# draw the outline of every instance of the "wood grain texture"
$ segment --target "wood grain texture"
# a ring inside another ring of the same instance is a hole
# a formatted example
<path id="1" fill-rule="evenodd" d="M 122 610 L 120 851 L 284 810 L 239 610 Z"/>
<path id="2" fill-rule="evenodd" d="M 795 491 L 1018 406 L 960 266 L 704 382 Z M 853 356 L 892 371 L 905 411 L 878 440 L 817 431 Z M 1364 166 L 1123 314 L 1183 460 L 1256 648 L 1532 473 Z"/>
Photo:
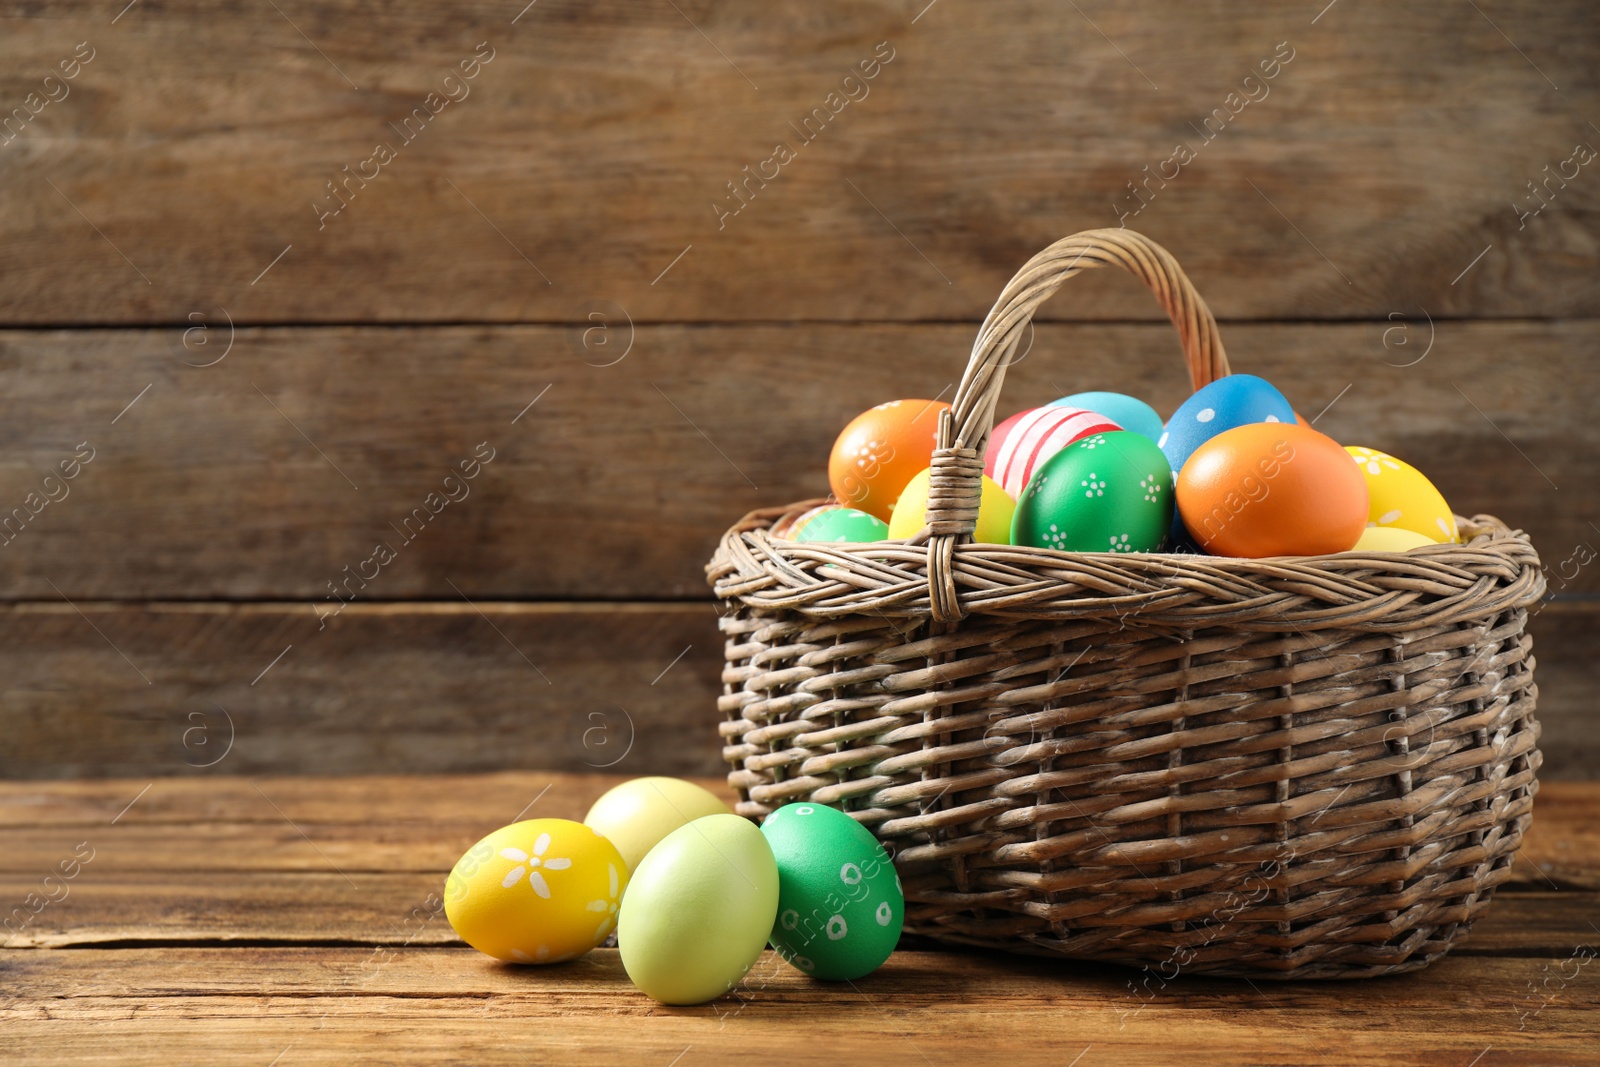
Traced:
<path id="1" fill-rule="evenodd" d="M 428 778 L 435 791 L 422 809 L 398 787 L 409 779 L 384 775 L 245 779 L 231 776 L 156 779 L 148 791 L 125 779 L 11 785 L 0 797 L 0 827 L 6 828 L 8 847 L 0 856 L 0 874 L 23 876 L 50 868 L 80 841 L 89 841 L 95 875 L 117 879 L 169 872 L 196 858 L 196 833 L 204 834 L 206 869 L 233 874 L 289 872 L 380 874 L 442 874 L 483 833 L 517 816 L 582 819 L 592 802 L 620 778 L 600 773 L 503 772 Z M 1522 843 L 1507 892 L 1576 893 L 1600 890 L 1600 829 L 1588 821 L 1588 803 L 1597 787 L 1592 783 L 1544 782 L 1536 802 L 1538 832 Z M 735 798 L 723 778 L 692 779 L 732 804 Z M 347 812 L 358 808 L 366 821 L 352 823 Z"/>
<path id="2" fill-rule="evenodd" d="M 693 1008 L 662 1008 L 631 988 L 613 949 L 537 975 L 487 964 L 469 950 L 403 949 L 363 988 L 373 957 L 364 949 L 313 948 L 296 950 L 162 951 L 152 965 L 131 964 L 132 989 L 13 999 L 2 1009 L 10 1039 L 30 1049 L 30 1063 L 161 1062 L 175 1050 L 204 1061 L 338 1063 L 386 1054 L 419 1063 L 672 1063 L 745 1063 L 753 1056 L 824 1067 L 842 1061 L 960 1063 L 1003 1048 L 1009 1062 L 1029 1064 L 1099 1063 L 1130 1066 L 1181 1060 L 1196 1065 L 1341 1063 L 1439 1067 L 1469 1063 L 1583 1065 L 1592 1062 L 1596 982 L 1586 971 L 1519 1032 L 1518 1021 L 1539 1002 L 1527 992 L 1544 977 L 1544 960 L 1447 959 L 1420 977 L 1373 981 L 1361 986 L 1252 988 L 1245 982 L 1186 980 L 1142 1009 L 1121 975 L 1048 972 L 1035 963 L 905 952 L 854 988 L 791 977 L 771 953 L 759 960 L 739 996 Z M 94 965 L 113 970 L 127 953 L 77 952 L 48 954 L 73 959 L 50 967 L 30 960 L 27 973 L 58 989 Z M 183 989 L 152 988 L 155 971 L 170 977 L 181 967 L 192 972 Z"/>
<path id="3" fill-rule="evenodd" d="M 30 983 L 20 990 L 27 1002 L 65 996 L 119 998 L 141 992 L 161 996 L 208 996 L 271 989 L 280 996 L 313 995 L 328 991 L 327 975 L 318 976 L 315 963 L 335 972 L 348 968 L 351 990 L 377 996 L 472 995 L 474 985 L 484 993 L 577 998 L 608 995 L 619 1001 L 635 997 L 613 950 L 604 949 L 568 965 L 534 968 L 497 965 L 459 943 L 415 944 L 364 956 L 349 946 L 254 946 L 232 951 L 223 946 L 126 947 L 121 949 L 84 947 L 70 951 L 13 951 L 6 959 Z M 1001 995 L 1071 996 L 1078 986 L 1087 1008 L 1108 994 L 1126 993 L 1126 970 L 982 952 L 963 953 L 917 949 L 899 951 L 863 990 L 939 996 L 970 988 L 974 977 Z M 1456 965 L 1455 954 L 1420 974 L 1441 976 L 1433 990 L 1461 996 L 1503 984 L 1485 1006 L 1496 1011 L 1526 989 L 1513 975 L 1535 957 L 1474 957 L 1470 964 Z M 1257 1008 L 1279 992 L 1291 1001 L 1315 998 L 1316 990 L 1381 990 L 1413 1004 L 1405 976 L 1342 984 L 1303 982 L 1272 983 L 1255 996 L 1245 981 L 1194 976 L 1184 980 L 1189 993 L 1210 998 L 1253 998 Z M 753 1005 L 762 991 L 802 994 L 815 1003 L 839 1000 L 828 993 L 851 993 L 847 985 L 813 982 L 764 956 L 747 988 L 740 991 Z M 206 974 L 184 973 L 184 967 L 229 963 L 245 952 L 260 963 L 259 979 L 248 979 L 232 966 Z M 652 1006 L 657 1013 L 716 1017 L 714 1010 Z M 1594 1001 L 1582 996 L 1573 1007 L 1584 1010 Z"/>
<path id="4" fill-rule="evenodd" d="M 288 947 L 318 945 L 448 946 L 462 943 L 435 910 L 448 866 L 486 830 L 480 826 L 436 872 L 388 874 L 347 870 L 343 876 L 327 868 L 290 873 L 237 872 L 200 869 L 188 875 L 95 871 L 96 881 L 86 875 L 62 904 L 52 905 L 24 926 L 21 912 L 11 912 L 16 933 L 8 933 L 7 949 L 74 949 L 177 946 L 237 942 Z M 1452 952 L 1452 956 L 1564 959 L 1597 940 L 1586 928 L 1600 903 L 1593 891 L 1569 893 L 1500 889 L 1487 915 Z M 24 906 L 28 893 L 41 891 L 40 873 L 0 876 L 10 910 Z M 951 951 L 950 947 L 908 937 L 906 951 Z M 176 859 L 180 869 L 194 868 L 192 849 Z"/>
<path id="5" fill-rule="evenodd" d="M 0 860 L 0 899 L 18 903 L 64 860 L 81 860 L 53 901 L 8 931 L 11 947 L 93 946 L 127 942 L 200 942 L 210 939 L 307 943 L 456 944 L 452 931 L 429 912 L 447 869 L 482 834 L 517 817 L 581 818 L 595 798 L 622 779 L 606 774 L 519 773 L 421 778 L 395 776 L 173 779 L 7 784 L 0 792 L 0 822 L 9 846 Z M 1512 879 L 1457 954 L 1562 956 L 1593 911 L 1600 886 L 1600 859 L 1592 815 L 1597 785 L 1551 782 L 1542 791 Z M 699 783 L 732 799 L 723 780 L 701 778 Z"/>
<path id="6" fill-rule="evenodd" d="M 252 779 L 224 774 L 207 778 L 165 777 L 145 781 L 98 779 L 27 783 L 11 781 L 0 784 L 0 826 L 46 828 L 119 824 L 137 808 L 140 825 L 243 824 L 267 818 L 290 819 L 309 826 L 354 812 L 373 823 L 402 823 L 429 828 L 460 822 L 481 822 L 494 804 L 507 797 L 517 799 L 507 819 L 537 796 L 540 811 L 547 816 L 580 820 L 595 799 L 630 775 L 626 772 L 507 772 L 428 776 L 424 779 L 403 775 L 299 776 Z M 735 796 L 721 776 L 690 779 L 731 802 Z M 1585 786 L 1557 784 L 1554 789 L 1581 807 Z M 430 789 L 428 804 L 421 808 L 405 788 L 421 781 Z M 262 792 L 268 792 L 280 811 L 264 816 Z M 1571 830 L 1576 817 L 1569 815 L 1564 825 Z"/>
<path id="7" fill-rule="evenodd" d="M 0 332 L 0 517 L 28 505 L 5 547 L 0 592 L 5 599 L 266 598 L 325 602 L 385 542 L 397 555 L 370 583 L 339 592 L 366 600 L 708 597 L 702 570 L 721 534 L 745 512 L 826 493 L 826 455 L 839 430 L 864 407 L 887 398 L 951 395 L 977 330 L 971 325 L 638 326 L 620 363 L 589 366 L 578 327 L 240 329 L 222 362 L 197 370 L 178 330 Z M 1235 368 L 1273 380 L 1305 415 L 1342 442 L 1386 449 L 1424 470 L 1460 514 L 1488 512 L 1530 532 L 1558 593 L 1600 592 L 1600 530 L 1590 486 L 1600 483 L 1600 432 L 1588 399 L 1600 392 L 1600 321 L 1533 323 L 1223 324 Z M 1085 388 L 1133 389 L 1169 414 L 1187 393 L 1176 335 L 1168 324 L 1041 326 L 1027 355 L 1010 370 L 1000 408 L 1006 414 Z M 413 517 L 452 470 L 484 446 L 496 457 L 435 516 Z M 58 503 L 25 505 L 49 473 L 86 441 L 95 453 Z M 228 333 L 216 329 L 204 358 L 222 353 Z"/>
<path id="8" fill-rule="evenodd" d="M 180 0 L 142 4 L 116 20 L 104 6 L 9 3 L 0 14 L 4 107 L 16 108 L 81 40 L 97 50 L 60 102 L 47 104 L 0 153 L 0 322 L 23 323 L 185 322 L 189 312 L 226 306 L 238 321 L 584 321 L 588 301 L 617 300 L 639 320 L 978 318 L 1015 267 L 1055 237 L 1116 221 L 1141 202 L 1130 189 L 1188 144 L 1195 157 L 1129 221 L 1171 248 L 1224 318 L 1374 318 L 1424 307 L 1435 315 L 1594 315 L 1598 179 L 1582 169 L 1536 218 L 1521 219 L 1514 200 L 1537 205 L 1527 186 L 1599 136 L 1587 124 L 1600 110 L 1600 33 L 1580 0 L 1494 4 L 1493 21 L 1469 8 L 1346 4 L 1314 21 L 1303 4 L 1059 4 L 1038 0 L 979 5 L 834 1 L 796 9 L 722 0 L 668 6 L 639 0 L 470 6 L 409 0 L 376 10 Z M 482 41 L 495 57 L 408 142 L 397 128 Z M 1156 310 L 1140 293 L 1094 281 L 1089 301 L 1046 314 L 1151 319 Z M 855 104 L 828 99 L 882 41 L 894 51 Z M 352 181 L 342 214 L 322 221 L 315 206 L 383 143 L 395 156 Z M 754 174 L 781 141 L 796 155 L 765 183 Z M 808 143 L 794 129 L 819 106 L 837 111 Z M 752 192 L 738 216 L 718 221 L 736 180 Z M 1294 57 L 1266 82 L 1243 80 L 1277 53 Z"/>
<path id="9" fill-rule="evenodd" d="M 716 775 L 725 774 L 716 707 L 725 662 L 710 602 L 650 604 L 457 603 L 354 605 L 321 628 L 314 608 L 298 604 L 57 603 L 0 604 L 0 732 L 0 776 L 23 778 L 238 774 L 352 774 L 520 769 Z M 1600 612 L 1588 601 L 1551 604 L 1533 622 L 1545 780 L 1595 777 L 1600 758 L 1592 695 L 1600 688 Z"/>
<path id="10" fill-rule="evenodd" d="M 176 866 L 160 871 L 115 872 L 96 868 L 103 854 L 98 850 L 60 902 L 50 904 L 24 924 L 24 903 L 29 892 L 40 893 L 43 875 L 78 842 L 65 842 L 62 851 L 33 873 L 0 875 L 0 892 L 14 923 L 5 943 L 13 949 L 180 945 L 235 941 L 292 945 L 325 944 L 460 944 L 459 940 L 438 914 L 430 917 L 451 864 L 497 821 L 491 818 L 459 843 L 435 871 L 390 873 L 334 868 L 326 859 L 318 870 L 260 872 L 211 869 L 195 847 L 162 856 Z M 1600 941 L 1587 927 L 1600 904 L 1594 891 L 1573 892 L 1498 890 L 1487 913 L 1451 956 L 1524 956 L 1565 960 L 1580 944 Z M 299 840 L 310 862 L 319 858 L 309 842 Z M 948 950 L 922 941 L 919 949 Z M 211 839 L 201 830 L 193 844 Z M 117 847 L 104 834 L 107 849 Z"/>
<path id="11" fill-rule="evenodd" d="M 767 954 L 736 997 L 693 1008 L 662 1008 L 631 988 L 614 949 L 536 974 L 486 963 L 469 950 L 406 949 L 386 964 L 360 949 L 50 953 L 23 972 L 46 990 L 62 989 L 97 965 L 115 973 L 125 956 L 155 957 L 128 963 L 130 988 L 17 998 L 2 1009 L 10 1039 L 30 1049 L 30 1063 L 159 1061 L 176 1050 L 203 1061 L 339 1063 L 385 1054 L 420 1063 L 672 1063 L 744 1063 L 753 1055 L 795 1064 L 960 1062 L 1002 1049 L 1014 1063 L 1141 1065 L 1174 1061 L 1200 1065 L 1329 1063 L 1441 1067 L 1470 1063 L 1580 1065 L 1592 1062 L 1596 980 L 1585 971 L 1520 1032 L 1517 1027 L 1543 974 L 1543 960 L 1447 959 L 1421 976 L 1342 986 L 1253 988 L 1245 982 L 1187 980 L 1142 1009 L 1121 975 L 1051 972 L 1034 963 L 906 952 L 854 987 L 810 982 Z M 180 967 L 191 972 L 186 983 L 172 981 Z"/>
<path id="12" fill-rule="evenodd" d="M 710 603 L 653 606 L 456 604 L 352 607 L 322 628 L 306 605 L 160 605 L 133 609 L 85 604 L 0 612 L 23 643 L 5 648 L 4 718 L 11 731 L 0 770 L 6 776 L 294 772 L 327 774 L 538 767 L 579 772 L 604 768 L 718 774 L 721 765 L 714 694 L 720 690 L 721 643 Z"/>
<path id="13" fill-rule="evenodd" d="M 458 838 L 499 824 L 535 795 L 540 815 L 576 817 L 615 776 L 506 774 L 456 777 L 276 778 L 0 784 L 0 817 L 13 858 L 44 866 L 0 874 L 0 900 L 17 899 L 82 838 L 93 840 L 96 854 L 67 883 L 71 889 L 0 950 L 0 1022 L 30 1062 L 290 1062 L 402 1057 L 413 1062 L 603 1063 L 746 1062 L 753 1055 L 786 1062 L 955 1062 L 1004 1048 L 1017 1063 L 1155 1063 L 1195 1063 L 1548 1064 L 1584 1064 L 1599 1036 L 1600 990 L 1585 952 L 1599 900 L 1592 889 L 1557 891 L 1518 879 L 1453 955 L 1414 975 L 1350 983 L 1264 983 L 1179 976 L 1141 985 L 1136 971 L 906 945 L 878 972 L 851 985 L 811 982 L 766 953 L 733 994 L 705 1006 L 663 1009 L 633 990 L 613 949 L 555 968 L 514 968 L 492 963 L 458 943 L 431 904 Z M 1584 872 L 1595 873 L 1596 785 L 1556 784 L 1543 790 L 1525 850 L 1533 860 L 1576 850 Z M 240 849 L 250 831 L 262 836 L 259 854 Z M 409 856 L 394 850 L 402 837 L 417 846 Z"/>
<path id="14" fill-rule="evenodd" d="M 281 777 L 250 779 L 235 776 L 165 777 L 147 781 L 112 779 L 6 783 L 0 790 L 0 822 L 17 846 L 0 854 L 0 871 L 15 873 L 50 867 L 63 849 L 60 841 L 77 842 L 74 830 L 119 826 L 148 842 L 112 856 L 112 865 L 143 871 L 163 869 L 172 855 L 150 849 L 154 842 L 180 843 L 182 834 L 203 826 L 209 844 L 223 856 L 233 835 L 293 824 L 314 829 L 322 847 L 360 848 L 383 859 L 360 870 L 440 871 L 457 857 L 449 851 L 466 835 L 482 835 L 502 806 L 505 820 L 537 810 L 541 817 L 581 819 L 595 799 L 627 776 L 611 773 L 507 772 L 427 776 L 427 804 L 420 807 L 408 789 L 417 778 L 387 775 Z M 1522 844 L 1508 889 L 1600 890 L 1600 823 L 1592 818 L 1589 806 L 1596 787 L 1588 782 L 1544 782 L 1536 800 L 1535 828 Z M 218 860 L 217 867 L 233 870 L 305 870 L 310 851 L 292 852 L 276 834 L 245 861 Z M 690 779 L 732 803 L 736 797 L 723 776 Z M 412 843 L 404 857 L 392 850 L 397 840 Z M 350 823 L 350 812 L 358 812 L 365 822 Z"/>

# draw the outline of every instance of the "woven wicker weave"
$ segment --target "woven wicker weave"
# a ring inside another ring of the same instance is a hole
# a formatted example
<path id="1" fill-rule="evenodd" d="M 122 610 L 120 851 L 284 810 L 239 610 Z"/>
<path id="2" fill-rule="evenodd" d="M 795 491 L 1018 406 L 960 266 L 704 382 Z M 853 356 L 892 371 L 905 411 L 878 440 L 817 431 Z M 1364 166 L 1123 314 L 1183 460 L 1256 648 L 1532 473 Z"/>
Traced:
<path id="1" fill-rule="evenodd" d="M 797 799 L 838 805 L 873 830 L 893 853 L 907 892 L 906 931 L 950 942 L 1191 972 L 1306 978 L 1362 977 L 1416 969 L 1444 953 L 1485 909 L 1529 822 L 1540 759 L 1527 611 L 1545 590 L 1538 557 L 1526 537 L 1488 516 L 1457 520 L 1465 542 L 1409 551 L 1250 560 L 1169 554 L 1108 554 L 971 544 L 982 459 L 1005 369 L 1036 307 L 1076 272 L 1114 263 L 1146 282 L 1177 327 L 1195 388 L 1229 372 L 1213 316 L 1167 251 L 1129 230 L 1095 230 L 1064 239 L 1037 255 L 1010 281 L 982 326 L 952 408 L 940 423 L 927 527 L 916 539 L 855 545 L 793 542 L 767 530 L 817 501 L 752 513 L 726 534 L 706 572 L 725 608 L 724 749 L 743 814 L 756 817 Z"/>

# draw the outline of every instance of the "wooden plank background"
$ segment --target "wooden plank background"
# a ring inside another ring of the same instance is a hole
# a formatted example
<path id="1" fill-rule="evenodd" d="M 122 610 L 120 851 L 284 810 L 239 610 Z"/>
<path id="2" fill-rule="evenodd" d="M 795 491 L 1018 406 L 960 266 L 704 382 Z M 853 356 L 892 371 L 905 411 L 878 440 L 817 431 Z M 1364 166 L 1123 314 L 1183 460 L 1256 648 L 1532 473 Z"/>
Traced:
<path id="1" fill-rule="evenodd" d="M 1557 595 L 1535 622 L 1547 777 L 1600 777 L 1592 697 L 1600 676 L 1599 508 L 1600 434 L 1592 414 L 1600 377 L 1600 168 L 1574 149 L 1600 145 L 1600 29 L 1584 3 L 1376 4 L 830 2 L 788 7 L 720 0 L 334 5 L 142 0 L 136 4 L 0 2 L 0 297 L 0 517 L 49 489 L 44 476 L 87 454 L 53 500 L 0 535 L 0 774 L 29 777 L 210 773 L 442 772 L 517 767 L 718 773 L 713 709 L 721 652 L 701 568 L 722 529 L 747 510 L 822 493 L 827 445 L 856 410 L 891 397 L 949 395 L 983 313 L 1014 269 L 1055 237 L 1124 220 L 1172 249 L 1216 310 L 1236 368 L 1267 376 L 1335 438 L 1393 451 L 1429 472 L 1459 512 L 1489 511 L 1531 532 Z M 1169 412 L 1185 393 L 1174 337 L 1150 297 L 1127 278 L 1086 275 L 1058 295 L 1006 387 L 1012 410 L 1088 387 L 1134 390 Z M 460 461 L 491 454 L 469 489 L 403 544 L 396 529 Z M 327 593 L 384 540 L 396 557 L 336 619 Z M 1182 144 L 1195 154 L 1174 178 L 1131 191 Z M 374 176 L 328 193 L 382 144 L 393 150 Z M 748 180 L 780 141 L 795 148 L 774 179 Z M 820 106 L 828 121 L 806 142 L 793 129 Z"/>
<path id="2" fill-rule="evenodd" d="M 1600 193 L 1586 170 L 1525 226 L 1511 203 L 1594 132 L 1600 41 L 1582 1 L 1451 6 L 1344 1 L 1314 23 L 1318 3 L 1152 3 L 944 2 L 915 19 L 928 0 L 830 0 L 793 7 L 718 0 L 542 0 L 515 21 L 526 0 L 474 5 L 407 0 L 378 7 L 145 0 L 111 25 L 116 3 L 12 3 L 5 5 L 6 102 L 13 107 L 81 40 L 96 50 L 62 102 L 49 104 L 5 151 L 3 311 L 9 322 L 169 323 L 222 303 L 240 320 L 271 322 L 582 321 L 585 300 L 616 299 L 638 320 L 968 320 L 982 314 L 1012 270 L 1051 239 L 1117 219 L 1137 204 L 1125 186 L 1192 141 L 1198 156 L 1130 223 L 1172 248 L 1224 318 L 1376 318 L 1425 306 L 1434 316 L 1571 316 L 1596 312 L 1592 213 Z M 765 159 L 883 41 L 894 57 L 736 217 L 718 223 L 728 184 Z M 483 42 L 495 57 L 409 144 L 393 129 Z M 321 223 L 313 204 L 382 142 L 396 156 L 339 216 Z M 1209 142 L 1195 129 L 1283 45 L 1293 58 Z M 1154 303 L 1129 286 L 1104 284 L 1090 317 L 1154 318 Z M 1499 253 L 1458 285 L 1451 281 L 1491 241 Z M 143 278 L 68 205 L 68 197 L 143 273 Z M 650 283 L 689 243 L 696 248 L 659 285 Z M 254 286 L 257 274 L 289 243 L 295 250 Z"/>

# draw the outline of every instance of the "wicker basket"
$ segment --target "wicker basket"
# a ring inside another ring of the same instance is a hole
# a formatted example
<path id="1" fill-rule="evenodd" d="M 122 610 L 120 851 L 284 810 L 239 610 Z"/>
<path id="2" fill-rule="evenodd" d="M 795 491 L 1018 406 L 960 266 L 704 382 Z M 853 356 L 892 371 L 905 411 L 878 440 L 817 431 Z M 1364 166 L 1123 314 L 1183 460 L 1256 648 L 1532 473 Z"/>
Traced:
<path id="1" fill-rule="evenodd" d="M 726 663 L 721 732 L 741 813 L 757 818 L 798 799 L 838 805 L 873 830 L 892 852 L 907 893 L 906 931 L 948 942 L 1186 972 L 1301 978 L 1356 978 L 1418 969 L 1444 953 L 1485 909 L 1528 826 L 1541 758 L 1526 610 L 1545 590 L 1538 557 L 1525 535 L 1488 516 L 1457 520 L 1465 542 L 1394 552 L 1248 560 L 1172 554 L 1105 554 L 972 544 L 983 453 L 1006 368 L 1035 309 L 1074 273 L 1113 264 L 1132 272 L 1152 290 L 1177 328 L 1195 389 L 1229 372 L 1214 318 L 1169 252 L 1129 230 L 1092 230 L 1061 240 L 1033 258 L 1008 284 L 982 326 L 953 404 L 939 426 L 927 527 L 913 540 L 860 544 L 795 543 L 767 532 L 818 500 L 750 514 L 726 534 L 706 572 L 725 609 Z"/>

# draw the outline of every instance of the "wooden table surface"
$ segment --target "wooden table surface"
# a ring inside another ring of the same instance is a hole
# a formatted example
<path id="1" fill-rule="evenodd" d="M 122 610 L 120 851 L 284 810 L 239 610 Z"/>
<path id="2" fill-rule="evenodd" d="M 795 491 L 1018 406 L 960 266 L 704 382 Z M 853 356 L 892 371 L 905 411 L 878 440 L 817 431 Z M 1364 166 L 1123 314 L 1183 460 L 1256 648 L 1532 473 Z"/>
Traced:
<path id="1" fill-rule="evenodd" d="M 1135 971 L 909 945 L 871 977 L 846 985 L 811 982 L 767 952 L 734 995 L 701 1007 L 663 1008 L 632 988 L 613 949 L 548 969 L 500 966 L 462 945 L 439 912 L 444 873 L 480 835 L 521 815 L 578 818 L 615 777 L 504 773 L 472 776 L 317 778 L 205 777 L 0 784 L 0 883 L 10 922 L 0 961 L 0 1060 L 44 1064 L 98 1062 L 295 1064 L 360 1062 L 593 1063 L 954 1064 L 1002 1051 L 1009 1062 L 1059 1065 L 1156 1064 L 1592 1064 L 1600 1054 L 1600 848 L 1600 783 L 1546 783 L 1512 881 L 1499 890 L 1489 915 L 1454 953 L 1421 973 L 1349 984 L 1177 978 L 1133 993 Z"/>

